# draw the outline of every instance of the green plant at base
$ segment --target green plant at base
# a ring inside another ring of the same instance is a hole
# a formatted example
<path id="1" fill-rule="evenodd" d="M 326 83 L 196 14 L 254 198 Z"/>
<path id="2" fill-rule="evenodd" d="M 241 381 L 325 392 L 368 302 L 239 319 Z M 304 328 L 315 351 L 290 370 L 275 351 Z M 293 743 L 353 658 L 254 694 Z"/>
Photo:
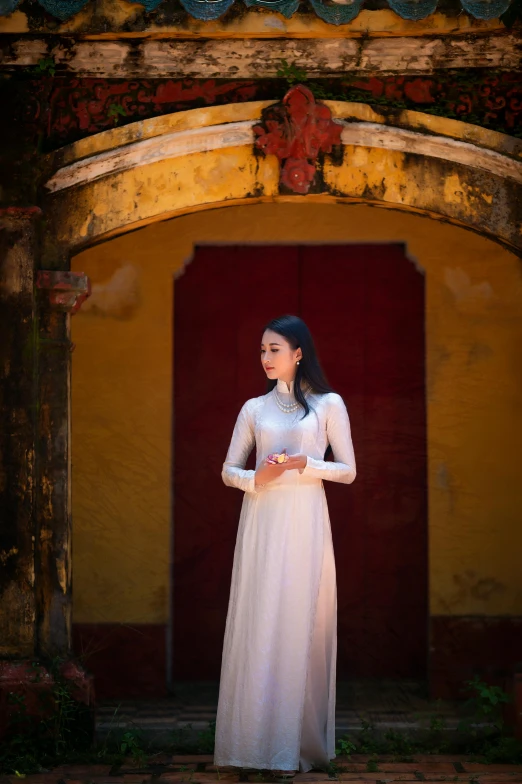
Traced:
<path id="1" fill-rule="evenodd" d="M 490 686 L 475 676 L 473 680 L 467 681 L 466 684 L 469 688 L 475 691 L 475 695 L 467 701 L 466 706 L 472 708 L 476 716 L 486 718 L 494 718 L 497 725 L 500 730 L 503 725 L 503 721 L 501 713 L 502 706 L 511 702 L 513 698 L 497 686 Z"/>
<path id="2" fill-rule="evenodd" d="M 502 706 L 510 702 L 510 697 L 499 686 L 490 686 L 476 676 L 471 680 L 466 682 L 466 686 L 474 693 L 464 704 L 463 709 L 468 715 L 460 721 L 458 727 L 459 731 L 466 734 L 469 739 L 468 750 L 475 753 L 479 748 L 485 749 L 491 741 L 497 738 L 503 733 L 504 725 L 502 713 Z"/>
<path id="3" fill-rule="evenodd" d="M 355 752 L 357 748 L 355 744 L 346 736 L 341 738 L 337 741 L 337 745 L 335 751 L 336 756 L 344 756 L 349 757 Z"/>
<path id="4" fill-rule="evenodd" d="M 192 781 L 194 774 L 194 770 L 185 765 L 181 765 L 183 766 L 180 766 L 179 771 L 183 774 L 187 771 L 190 771 L 188 779 L 185 779 L 184 774 L 183 776 L 182 774 L 181 781 L 189 780 L 187 781 L 191 782 Z"/>
<path id="5" fill-rule="evenodd" d="M 512 701 L 512 697 L 499 687 L 489 685 L 476 676 L 465 684 L 474 694 L 464 703 L 464 709 L 468 712 L 468 716 L 461 720 L 457 729 L 466 737 L 466 752 L 487 763 L 498 762 L 509 762 L 514 764 L 522 762 L 522 742 L 506 733 L 502 712 L 504 706 Z"/>
<path id="6" fill-rule="evenodd" d="M 28 713 L 25 695 L 12 692 L 8 694 L 8 702 L 12 706 L 6 736 L 0 751 L 0 772 L 12 774 L 16 771 L 20 774 L 39 771 L 43 767 L 54 765 L 66 760 L 72 754 L 82 754 L 92 745 L 90 708 L 74 698 L 71 690 L 74 686 L 61 675 L 60 666 L 64 660 L 58 657 L 49 664 L 48 669 L 53 678 L 51 689 L 37 692 L 42 718 L 36 718 Z M 34 660 L 30 666 L 33 671 L 33 683 L 41 682 L 40 662 Z"/>
<path id="7" fill-rule="evenodd" d="M 431 716 L 430 721 L 430 726 L 426 740 L 426 744 L 430 749 L 430 753 L 438 754 L 442 753 L 448 749 L 449 743 L 447 735 L 448 729 L 446 720 L 444 716 L 437 716 L 436 714 Z"/>
<path id="8" fill-rule="evenodd" d="M 141 733 L 136 730 L 127 730 L 123 735 L 120 744 L 119 749 L 122 756 L 130 756 L 134 765 L 139 766 L 143 765 L 146 759 L 146 753 L 143 747 L 143 739 Z"/>
<path id="9" fill-rule="evenodd" d="M 340 772 L 340 768 L 334 761 L 330 761 L 325 770 L 328 775 L 329 779 L 333 779 L 337 780 Z"/>
<path id="10" fill-rule="evenodd" d="M 414 745 L 410 737 L 405 734 L 390 729 L 385 734 L 385 753 L 392 754 L 395 756 L 411 756 L 414 752 Z"/>
<path id="11" fill-rule="evenodd" d="M 379 743 L 376 734 L 374 725 L 370 722 L 364 719 L 361 720 L 362 728 L 356 744 L 358 753 L 367 754 L 374 754 L 379 752 Z"/>
<path id="12" fill-rule="evenodd" d="M 522 764 L 522 741 L 510 736 L 502 736 L 486 744 L 483 750 L 482 756 L 485 762 L 489 764 L 496 763 Z"/>
<path id="13" fill-rule="evenodd" d="M 9 692 L 7 696 L 7 703 L 14 709 L 9 718 L 7 738 L 1 746 L 0 757 L 0 773 L 11 774 L 16 771 L 17 776 L 38 769 L 38 761 L 35 755 L 35 746 L 29 736 L 31 728 L 26 706 L 25 695 Z"/>
<path id="14" fill-rule="evenodd" d="M 197 739 L 191 739 L 192 724 L 190 723 L 181 728 L 177 728 L 171 732 L 172 741 L 168 744 L 168 748 L 172 753 L 179 754 L 189 753 L 192 754 L 212 754 L 214 750 L 215 742 L 216 721 L 212 720 L 208 722 L 208 727 L 198 733 Z"/>
<path id="15" fill-rule="evenodd" d="M 53 751 L 55 756 L 59 758 L 71 750 L 87 748 L 90 744 L 91 738 L 88 730 L 90 719 L 90 711 L 88 706 L 77 701 L 73 696 L 71 683 L 62 677 L 59 666 L 65 661 L 59 657 L 55 657 L 51 662 L 49 669 L 54 681 L 52 696 L 47 692 L 42 692 L 42 702 L 45 708 L 49 708 L 49 716 L 42 723 L 53 742 L 54 747 Z"/>
<path id="16" fill-rule="evenodd" d="M 83 720 L 88 717 L 88 707 L 77 704 L 70 692 L 71 684 L 60 676 L 61 660 L 56 659 L 49 668 L 53 673 L 56 682 L 50 698 L 54 701 L 54 710 L 49 717 L 36 723 L 28 714 L 23 694 L 12 693 L 7 697 L 13 709 L 9 730 L 9 739 L 0 746 L 0 772 L 21 778 L 27 773 L 37 772 L 67 762 L 104 762 L 121 763 L 123 757 L 130 756 L 136 764 L 141 765 L 147 760 L 139 728 L 127 730 L 119 739 L 109 744 L 110 728 L 103 745 L 93 748 Z M 506 734 L 502 717 L 502 707 L 512 699 L 501 688 L 489 686 L 477 677 L 467 683 L 473 694 L 465 705 L 469 715 L 461 724 L 461 735 L 451 740 L 441 706 L 435 704 L 428 731 L 414 737 L 407 733 L 390 730 L 382 737 L 370 721 L 361 719 L 361 730 L 352 737 L 345 735 L 337 740 L 335 754 L 349 758 L 354 753 L 371 755 L 367 768 L 368 772 L 378 772 L 378 754 L 391 754 L 396 760 L 413 762 L 415 753 L 465 752 L 480 761 L 488 763 L 522 763 L 522 742 Z M 192 736 L 192 724 L 174 731 L 168 750 L 175 753 L 211 754 L 214 747 L 216 723 L 212 720 L 206 729 Z M 337 779 L 346 768 L 333 761 L 325 769 L 331 779 Z M 39 662 L 34 661 L 32 665 L 35 683 L 41 679 Z M 197 772 L 191 771 L 184 780 L 197 783 Z M 256 781 L 264 780 L 263 772 L 258 772 Z M 215 777 L 221 778 L 218 769 Z"/>
<path id="17" fill-rule="evenodd" d="M 213 754 L 215 743 L 216 721 L 213 720 L 209 722 L 208 728 L 200 732 L 198 736 L 198 753 L 207 754 Z"/>

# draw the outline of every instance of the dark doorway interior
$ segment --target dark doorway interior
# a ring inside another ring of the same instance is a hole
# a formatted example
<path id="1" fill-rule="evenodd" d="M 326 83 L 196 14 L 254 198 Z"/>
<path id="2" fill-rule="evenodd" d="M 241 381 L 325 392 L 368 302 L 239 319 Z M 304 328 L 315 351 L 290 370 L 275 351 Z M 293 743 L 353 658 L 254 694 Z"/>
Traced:
<path id="1" fill-rule="evenodd" d="M 333 532 L 338 584 L 338 679 L 371 678 L 425 679 L 427 667 L 428 595 L 424 299 L 424 276 L 406 256 L 404 244 L 288 246 L 198 246 L 193 259 L 175 285 L 174 434 L 174 525 L 173 680 L 218 681 L 233 555 L 242 494 L 222 485 L 220 474 L 236 417 L 245 400 L 265 393 L 264 375 L 260 367 L 259 350 L 262 326 L 272 317 L 288 312 L 301 316 L 310 327 L 330 385 L 344 397 L 350 415 L 359 476 L 351 487 L 325 482 Z M 255 467 L 253 453 L 247 467 Z"/>

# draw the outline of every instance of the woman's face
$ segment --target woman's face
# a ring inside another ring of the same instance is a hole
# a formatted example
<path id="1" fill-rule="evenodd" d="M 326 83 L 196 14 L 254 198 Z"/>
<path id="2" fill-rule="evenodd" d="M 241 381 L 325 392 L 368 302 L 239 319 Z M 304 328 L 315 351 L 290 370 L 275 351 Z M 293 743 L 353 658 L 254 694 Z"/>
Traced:
<path id="1" fill-rule="evenodd" d="M 277 333 L 271 330 L 266 330 L 262 336 L 261 349 L 261 362 L 266 374 L 269 379 L 280 379 L 288 382 L 293 380 L 297 369 L 296 362 L 301 359 L 302 353 L 300 348 L 293 350 L 288 341 L 283 337 Z"/>

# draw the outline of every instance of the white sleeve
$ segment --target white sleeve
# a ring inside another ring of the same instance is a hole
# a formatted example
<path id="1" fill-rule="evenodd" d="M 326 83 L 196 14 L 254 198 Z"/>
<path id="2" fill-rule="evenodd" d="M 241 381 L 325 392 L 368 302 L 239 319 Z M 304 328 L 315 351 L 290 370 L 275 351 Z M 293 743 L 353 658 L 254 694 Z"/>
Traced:
<path id="1" fill-rule="evenodd" d="M 335 462 L 317 459 L 307 456 L 307 465 L 300 472 L 308 476 L 349 484 L 353 482 L 356 476 L 356 467 L 348 413 L 343 400 L 340 395 L 330 393 L 330 399 L 327 404 L 326 425 L 328 441 L 332 448 Z"/>
<path id="2" fill-rule="evenodd" d="M 255 470 L 245 470 L 244 466 L 255 444 L 254 420 L 251 401 L 247 401 L 243 406 L 238 416 L 222 471 L 222 479 L 225 485 L 237 488 L 245 492 L 258 492 L 260 488 L 255 487 Z"/>

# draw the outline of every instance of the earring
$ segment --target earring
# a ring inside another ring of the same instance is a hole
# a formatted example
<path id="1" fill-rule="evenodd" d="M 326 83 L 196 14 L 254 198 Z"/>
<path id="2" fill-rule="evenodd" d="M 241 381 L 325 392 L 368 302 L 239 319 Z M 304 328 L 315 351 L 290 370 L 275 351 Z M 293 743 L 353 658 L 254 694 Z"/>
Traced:
<path id="1" fill-rule="evenodd" d="M 299 365 L 300 364 L 299 361 L 299 359 L 296 364 Z"/>

